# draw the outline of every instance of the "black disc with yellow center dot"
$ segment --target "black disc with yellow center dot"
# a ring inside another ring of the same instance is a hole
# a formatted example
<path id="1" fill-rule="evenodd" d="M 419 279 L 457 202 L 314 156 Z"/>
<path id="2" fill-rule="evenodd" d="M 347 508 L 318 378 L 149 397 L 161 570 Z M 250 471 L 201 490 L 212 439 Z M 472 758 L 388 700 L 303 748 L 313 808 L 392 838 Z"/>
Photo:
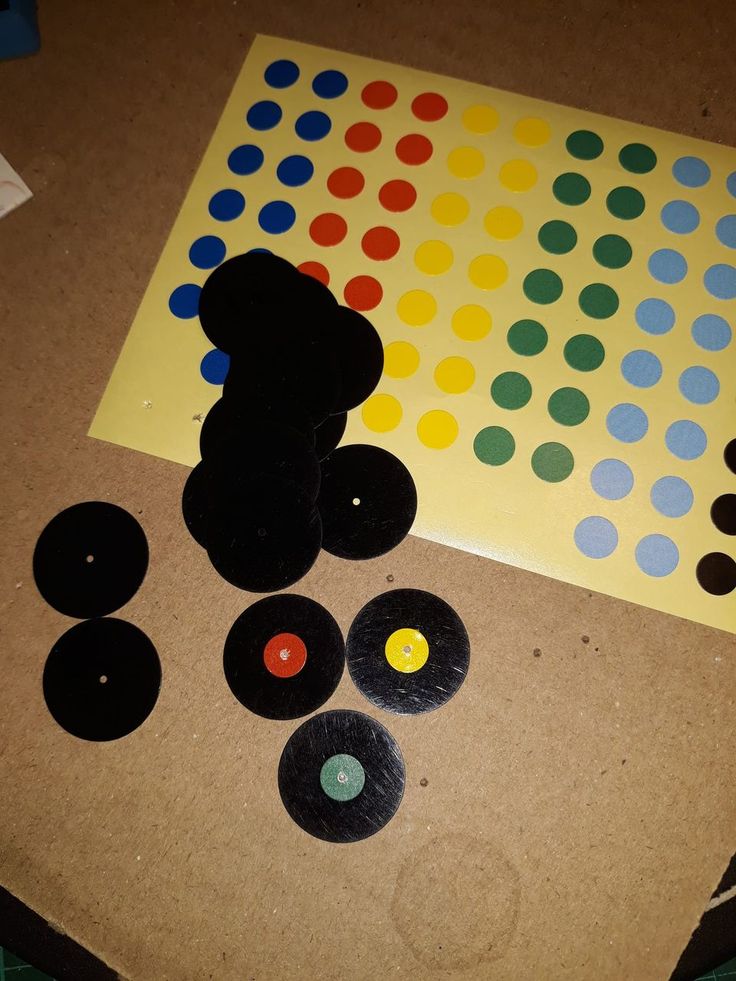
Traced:
<path id="1" fill-rule="evenodd" d="M 397 589 L 379 595 L 363 607 L 356 617 L 349 631 L 346 646 L 346 659 L 351 677 L 361 693 L 379 708 L 399 714 L 417 714 L 438 708 L 451 698 L 462 684 L 468 671 L 470 651 L 468 636 L 462 621 L 454 609 L 442 599 L 428 592 L 414 589 Z"/>

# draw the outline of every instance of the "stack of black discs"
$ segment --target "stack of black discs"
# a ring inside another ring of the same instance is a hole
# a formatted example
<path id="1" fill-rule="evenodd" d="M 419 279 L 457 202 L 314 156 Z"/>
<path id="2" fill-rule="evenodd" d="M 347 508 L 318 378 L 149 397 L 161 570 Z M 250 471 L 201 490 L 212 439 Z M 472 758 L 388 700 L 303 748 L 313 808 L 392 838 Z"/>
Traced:
<path id="1" fill-rule="evenodd" d="M 235 586 L 255 593 L 285 589 L 309 571 L 322 548 L 341 557 L 359 559 L 384 554 L 406 536 L 416 514 L 416 491 L 409 471 L 394 455 L 373 446 L 354 445 L 337 448 L 346 426 L 347 412 L 365 400 L 375 388 L 383 370 L 383 349 L 378 333 L 363 315 L 338 304 L 328 288 L 271 253 L 252 252 L 229 259 L 209 276 L 200 294 L 199 315 L 204 334 L 231 359 L 221 398 L 204 419 L 200 440 L 201 461 L 186 480 L 182 502 L 185 523 L 220 575 Z"/>

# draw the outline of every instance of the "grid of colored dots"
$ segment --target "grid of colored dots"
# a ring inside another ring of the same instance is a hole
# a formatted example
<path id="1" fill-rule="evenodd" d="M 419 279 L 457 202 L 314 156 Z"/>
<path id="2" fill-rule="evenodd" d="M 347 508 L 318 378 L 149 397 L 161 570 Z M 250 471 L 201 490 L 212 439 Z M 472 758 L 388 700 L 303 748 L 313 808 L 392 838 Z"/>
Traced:
<path id="1" fill-rule="evenodd" d="M 452 414 L 444 410 L 430 410 L 422 415 L 417 424 L 417 434 L 420 441 L 427 447 L 433 449 L 445 449 L 452 445 L 458 437 L 459 427 L 456 419 Z"/>
<path id="2" fill-rule="evenodd" d="M 421 134 L 408 134 L 401 137 L 397 142 L 395 148 L 395 152 L 398 159 L 403 163 L 410 166 L 418 166 L 424 164 L 431 158 L 433 151 L 433 146 L 430 140 Z"/>
<path id="3" fill-rule="evenodd" d="M 397 313 L 400 319 L 407 325 L 416 327 L 425 326 L 434 318 L 437 312 L 437 302 L 431 294 L 423 290 L 415 289 L 404 293 L 397 302 Z"/>
<path id="4" fill-rule="evenodd" d="M 327 187 L 332 196 L 342 199 L 350 199 L 360 195 L 365 185 L 365 179 L 362 173 L 354 167 L 346 166 L 337 168 L 331 172 L 327 179 Z"/>
<path id="5" fill-rule="evenodd" d="M 363 404 L 361 410 L 362 420 L 368 429 L 379 433 L 392 431 L 400 424 L 403 414 L 403 410 L 399 401 L 391 395 L 378 393 L 370 396 Z"/>
<path id="6" fill-rule="evenodd" d="M 362 102 L 369 108 L 379 110 L 387 109 L 394 105 L 398 97 L 398 92 L 394 85 L 389 82 L 382 80 L 376 80 L 365 85 L 361 93 Z"/>
<path id="7" fill-rule="evenodd" d="M 456 309 L 451 318 L 451 326 L 453 331 L 460 339 L 468 341 L 479 341 L 488 335 L 492 327 L 492 318 L 490 313 L 482 306 L 475 304 L 467 304 Z"/>

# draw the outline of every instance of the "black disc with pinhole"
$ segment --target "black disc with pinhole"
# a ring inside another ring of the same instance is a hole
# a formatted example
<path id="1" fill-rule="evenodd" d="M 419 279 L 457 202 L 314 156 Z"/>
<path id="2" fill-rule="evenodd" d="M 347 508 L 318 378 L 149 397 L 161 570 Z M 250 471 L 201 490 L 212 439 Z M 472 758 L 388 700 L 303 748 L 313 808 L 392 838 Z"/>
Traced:
<path id="1" fill-rule="evenodd" d="M 329 337 L 336 357 L 341 379 L 340 389 L 332 412 L 338 413 L 351 409 L 363 403 L 377 386 L 383 370 L 384 360 L 383 346 L 379 334 L 367 318 L 358 312 L 347 307 L 341 306 L 332 312 L 329 322 Z"/>
<path id="2" fill-rule="evenodd" d="M 712 504 L 710 513 L 712 521 L 716 528 L 724 534 L 732 536 L 736 535 L 736 494 L 732 493 L 726 493 L 718 497 Z"/>
<path id="3" fill-rule="evenodd" d="M 204 548 L 207 548 L 206 530 L 209 507 L 208 478 L 204 465 L 201 461 L 191 471 L 185 483 L 182 495 L 182 512 L 185 524 L 191 535 L 198 544 Z"/>
<path id="4" fill-rule="evenodd" d="M 65 615 L 81 619 L 104 616 L 115 611 L 129 601 L 141 585 L 147 569 L 149 552 L 146 537 L 138 521 L 121 507 L 107 502 L 89 501 L 74 505 L 56 515 L 46 526 L 39 537 L 33 554 L 33 575 L 40 593 L 51 606 Z"/>
<path id="5" fill-rule="evenodd" d="M 43 675 L 43 693 L 50 713 L 60 726 L 76 737 L 92 741 L 110 741 L 126 736 L 140 726 L 150 714 L 157 700 L 161 683 L 161 670 L 159 658 L 153 643 L 139 628 L 128 622 L 115 618 L 94 618 L 72 626 L 55 644 L 48 655 Z"/>
<path id="6" fill-rule="evenodd" d="M 399 809 L 405 786 L 405 767 L 398 743 L 383 725 L 360 712 L 334 710 L 318 714 L 305 722 L 292 734 L 281 755 L 278 772 L 279 791 L 286 810 L 294 821 L 310 835 L 329 842 L 346 843 L 362 840 L 381 830 Z M 347 761 L 343 775 L 347 787 L 354 774 L 359 772 L 360 790 L 349 799 L 336 799 L 325 790 L 330 787 L 325 774 L 336 759 Z"/>
<path id="7" fill-rule="evenodd" d="M 327 417 L 315 430 L 315 449 L 318 459 L 322 460 L 330 454 L 338 445 L 345 431 L 347 423 L 347 412 L 342 412 Z"/>
<path id="8" fill-rule="evenodd" d="M 297 430 L 308 439 L 310 445 L 315 446 L 315 430 L 307 410 L 294 399 L 289 399 L 281 394 L 277 395 L 264 393 L 260 395 L 243 393 L 242 397 L 237 399 L 227 399 L 223 396 L 211 408 L 203 421 L 199 441 L 200 455 L 204 460 L 210 455 L 223 433 L 228 429 L 239 428 L 244 431 L 263 421 L 283 425 Z"/>
<path id="9" fill-rule="evenodd" d="M 699 584 L 707 592 L 715 596 L 722 596 L 730 594 L 736 587 L 736 562 L 731 556 L 721 552 L 712 552 L 703 556 L 698 562 L 696 568 L 696 576 Z"/>
<path id="10" fill-rule="evenodd" d="M 736 438 L 730 440 L 724 449 L 724 460 L 728 468 L 734 473 L 736 473 Z"/>
<path id="11" fill-rule="evenodd" d="M 322 481 L 318 503 L 323 523 L 323 549 L 337 556 L 352 559 L 365 559 L 381 555 L 398 545 L 408 533 L 413 523 L 417 508 L 416 487 L 409 471 L 399 459 L 385 449 L 363 444 L 351 444 L 339 447 L 322 461 Z"/>
<path id="12" fill-rule="evenodd" d="M 351 625 L 346 642 L 346 659 L 351 678 L 363 695 L 379 708 L 398 714 L 417 714 L 433 710 L 447 702 L 463 684 L 469 667 L 470 651 L 469 639 L 461 618 L 447 602 L 432 593 L 415 589 L 397 589 L 380 594 L 362 608 Z M 401 670 L 392 664 L 400 664 L 405 655 L 407 670 Z M 422 665 L 413 669 L 415 663 Z"/>
<path id="13" fill-rule="evenodd" d="M 276 720 L 296 719 L 316 711 L 335 691 L 344 670 L 344 642 L 339 626 L 329 612 L 317 602 L 299 595 L 282 594 L 264 598 L 246 609 L 233 624 L 225 643 L 223 661 L 225 677 L 231 690 L 240 703 L 257 715 Z M 284 668 L 277 674 L 270 666 L 272 657 Z M 294 674 L 289 670 L 290 658 L 294 660 Z"/>

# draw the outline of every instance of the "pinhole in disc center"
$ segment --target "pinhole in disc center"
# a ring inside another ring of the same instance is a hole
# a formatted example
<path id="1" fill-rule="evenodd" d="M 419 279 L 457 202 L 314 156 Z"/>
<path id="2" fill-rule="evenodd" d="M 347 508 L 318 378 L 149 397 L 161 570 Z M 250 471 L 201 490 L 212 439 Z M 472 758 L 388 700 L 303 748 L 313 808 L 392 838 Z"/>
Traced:
<path id="1" fill-rule="evenodd" d="M 108 680 L 107 676 L 103 674 L 99 678 L 99 683 L 102 684 L 106 684 Z"/>
<path id="2" fill-rule="evenodd" d="M 361 502 L 360 498 L 356 497 L 355 496 L 352 500 L 352 504 L 355 506 L 359 506 Z"/>
<path id="3" fill-rule="evenodd" d="M 88 554 L 85 559 L 86 563 L 90 564 L 94 562 L 94 555 L 92 554 Z"/>

